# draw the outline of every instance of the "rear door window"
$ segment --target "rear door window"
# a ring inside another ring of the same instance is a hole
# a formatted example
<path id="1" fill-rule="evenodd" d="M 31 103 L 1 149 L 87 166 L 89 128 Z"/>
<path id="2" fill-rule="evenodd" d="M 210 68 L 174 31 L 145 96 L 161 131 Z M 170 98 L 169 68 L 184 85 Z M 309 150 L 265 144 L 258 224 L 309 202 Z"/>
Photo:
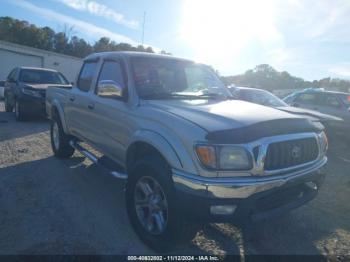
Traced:
<path id="1" fill-rule="evenodd" d="M 335 95 L 324 94 L 323 97 L 322 101 L 322 105 L 330 107 L 337 108 L 341 107 L 340 101 L 339 101 Z"/>
<path id="2" fill-rule="evenodd" d="M 312 105 L 319 104 L 320 102 L 319 94 L 313 93 L 303 93 L 298 96 L 295 101 L 302 104 L 306 104 Z"/>
<path id="3" fill-rule="evenodd" d="M 83 66 L 78 79 L 77 86 L 81 91 L 87 92 L 90 90 L 93 79 L 96 71 L 97 63 L 97 62 L 93 61 L 95 62 L 85 62 Z"/>

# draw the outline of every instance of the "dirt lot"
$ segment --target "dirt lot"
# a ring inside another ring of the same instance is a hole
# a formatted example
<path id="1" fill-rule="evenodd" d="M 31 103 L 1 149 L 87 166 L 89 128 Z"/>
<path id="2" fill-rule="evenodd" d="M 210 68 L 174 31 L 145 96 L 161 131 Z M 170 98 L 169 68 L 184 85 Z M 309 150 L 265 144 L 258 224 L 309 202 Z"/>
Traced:
<path id="1" fill-rule="evenodd" d="M 49 143 L 48 122 L 41 120 L 26 122 L 16 122 L 12 113 L 5 113 L 0 101 L 0 254 L 150 254 L 154 253 L 140 242 L 130 226 L 125 212 L 122 182 L 107 174 L 77 153 L 69 160 L 59 160 L 53 157 Z M 175 253 L 225 255 L 230 254 L 328 254 L 341 256 L 350 255 L 350 204 L 350 153 L 346 145 L 332 144 L 329 154 L 328 175 L 319 196 L 307 205 L 283 217 L 252 225 L 246 231 L 227 224 L 212 224 L 205 227 L 192 242 L 175 248 Z"/>

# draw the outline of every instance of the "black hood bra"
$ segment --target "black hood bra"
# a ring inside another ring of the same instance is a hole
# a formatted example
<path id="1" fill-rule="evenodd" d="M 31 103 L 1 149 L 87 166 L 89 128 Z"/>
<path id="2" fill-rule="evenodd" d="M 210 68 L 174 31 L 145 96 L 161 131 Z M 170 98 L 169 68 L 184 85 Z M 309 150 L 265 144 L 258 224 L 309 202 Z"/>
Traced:
<path id="1" fill-rule="evenodd" d="M 314 132 L 320 132 L 324 130 L 324 126 L 318 122 L 314 122 L 308 119 L 298 118 L 300 119 L 283 119 L 271 120 L 257 123 L 247 126 L 232 129 L 209 132 L 206 137 L 207 140 L 215 143 L 226 144 L 238 144 L 251 142 L 265 137 L 295 133 Z"/>

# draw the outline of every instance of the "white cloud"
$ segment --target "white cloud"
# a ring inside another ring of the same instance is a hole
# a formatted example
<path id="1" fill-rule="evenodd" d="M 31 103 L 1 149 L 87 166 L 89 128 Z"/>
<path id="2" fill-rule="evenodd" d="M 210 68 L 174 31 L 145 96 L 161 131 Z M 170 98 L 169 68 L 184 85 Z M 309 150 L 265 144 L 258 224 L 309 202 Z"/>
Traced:
<path id="1" fill-rule="evenodd" d="M 343 40 L 350 41 L 349 32 L 349 27 L 350 19 L 349 15 L 350 11 L 350 1 L 346 0 L 334 0 L 330 1 L 326 0 L 313 1 L 297 0 L 290 0 L 286 2 L 282 1 L 275 1 L 278 8 L 278 19 L 281 24 L 299 33 L 299 37 L 303 36 L 304 37 L 322 41 L 345 42 Z"/>
<path id="2" fill-rule="evenodd" d="M 348 71 L 336 67 L 336 61 L 342 62 L 347 57 L 341 56 L 331 58 L 331 54 L 337 55 L 335 49 L 337 44 L 342 44 L 345 51 L 344 43 L 350 43 L 350 0 L 321 0 L 317 1 L 297 0 L 248 0 L 244 1 L 222 0 L 184 0 L 180 31 L 180 41 L 188 46 L 194 59 L 211 64 L 223 74 L 234 74 L 242 72 L 261 63 L 267 63 L 281 70 L 296 71 L 297 75 L 306 78 L 321 78 L 330 73 L 329 69 L 333 68 L 333 76 L 336 72 L 345 76 Z"/>
<path id="3" fill-rule="evenodd" d="M 83 34 L 88 35 L 94 38 L 102 37 L 103 36 L 108 37 L 117 42 L 128 43 L 132 45 L 139 45 L 139 43 L 124 35 L 118 34 L 101 27 L 99 27 L 93 24 L 67 16 L 46 8 L 39 7 L 26 1 L 22 0 L 23 1 L 17 1 L 9 2 L 18 6 L 28 10 L 39 15 L 44 18 L 50 21 L 57 21 L 61 23 L 65 23 L 72 26 L 76 29 L 83 32 Z"/>
<path id="4" fill-rule="evenodd" d="M 119 24 L 126 26 L 130 28 L 137 29 L 139 25 L 138 21 L 134 20 L 129 20 L 125 18 L 123 14 L 119 13 L 108 7 L 107 6 L 94 1 L 88 0 L 55 0 L 65 5 L 76 10 L 89 12 L 91 14 L 106 18 L 111 20 Z"/>
<path id="5" fill-rule="evenodd" d="M 272 0 L 261 1 L 255 0 L 240 1 L 224 0 L 188 0 L 184 2 L 180 35 L 182 40 L 192 49 L 196 60 L 211 64 L 218 68 L 223 73 L 227 72 L 229 65 L 232 69 L 234 63 L 239 63 L 246 51 L 254 47 L 264 50 L 270 50 L 284 47 L 284 41 L 283 36 L 279 31 L 276 25 L 276 9 Z"/>
<path id="6" fill-rule="evenodd" d="M 350 78 L 350 63 L 344 63 L 330 68 L 329 72 L 337 77 Z"/>
<path id="7" fill-rule="evenodd" d="M 296 65 L 300 65 L 300 61 L 297 60 L 297 55 L 295 54 L 295 50 L 291 49 L 283 48 L 285 47 L 282 47 L 278 48 L 267 51 L 267 59 L 274 65 L 279 67 L 285 64 L 287 64 L 292 65 L 290 64 Z"/>

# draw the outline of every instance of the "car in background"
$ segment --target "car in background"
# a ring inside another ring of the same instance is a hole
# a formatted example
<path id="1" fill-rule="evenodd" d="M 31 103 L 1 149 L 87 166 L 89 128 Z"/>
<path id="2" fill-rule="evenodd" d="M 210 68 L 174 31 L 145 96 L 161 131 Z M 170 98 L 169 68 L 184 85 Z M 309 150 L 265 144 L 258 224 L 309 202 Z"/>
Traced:
<path id="1" fill-rule="evenodd" d="M 57 86 L 70 88 L 71 86 L 63 74 L 55 70 L 41 68 L 27 67 L 20 67 L 12 69 L 5 82 L 4 98 L 5 102 L 5 108 L 6 112 L 11 112 L 15 110 L 16 119 L 20 121 L 27 119 L 28 116 L 35 115 L 39 115 L 46 116 L 45 102 L 46 90 L 49 86 Z"/>
<path id="2" fill-rule="evenodd" d="M 284 102 L 285 102 L 294 107 L 314 110 L 322 113 L 331 115 L 342 119 L 344 121 L 333 122 L 334 126 L 328 128 L 333 129 L 336 134 L 341 136 L 350 140 L 349 131 L 350 133 L 350 93 L 339 92 L 331 91 L 327 91 L 320 89 L 306 89 L 302 91 L 296 92 L 284 98 Z"/>
<path id="3" fill-rule="evenodd" d="M 328 132 L 333 132 L 332 128 L 333 129 L 337 127 L 342 121 L 342 119 L 328 114 L 324 114 L 313 110 L 301 108 L 294 107 L 289 105 L 285 102 L 270 92 L 261 89 L 245 87 L 232 87 L 230 89 L 233 96 L 236 99 L 242 100 L 266 106 L 273 107 L 286 112 L 306 117 L 313 121 L 319 121 L 327 128 Z"/>

